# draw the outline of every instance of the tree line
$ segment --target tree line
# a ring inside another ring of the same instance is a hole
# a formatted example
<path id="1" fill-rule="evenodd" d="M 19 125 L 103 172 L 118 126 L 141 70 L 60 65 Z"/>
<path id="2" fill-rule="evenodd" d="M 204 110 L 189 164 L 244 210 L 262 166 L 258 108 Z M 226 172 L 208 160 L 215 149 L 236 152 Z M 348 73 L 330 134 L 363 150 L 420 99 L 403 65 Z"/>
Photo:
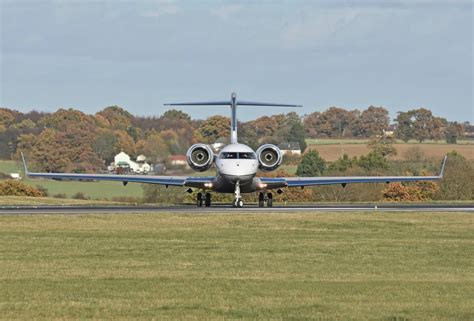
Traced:
<path id="1" fill-rule="evenodd" d="M 19 150 L 25 152 L 39 170 L 55 172 L 71 171 L 80 172 L 97 171 L 105 168 L 117 153 L 123 151 L 132 156 L 143 154 L 153 163 L 166 162 L 169 155 L 184 154 L 191 144 L 199 142 L 213 143 L 218 140 L 229 141 L 230 118 L 218 115 L 212 116 L 204 120 L 196 120 L 180 110 L 168 110 L 163 115 L 155 117 L 135 116 L 119 106 L 110 106 L 92 115 L 73 109 L 60 109 L 53 113 L 47 113 L 34 111 L 23 113 L 7 108 L 0 108 L 0 159 L 17 158 Z M 263 116 L 249 122 L 238 122 L 239 140 L 255 148 L 264 143 L 298 142 L 303 152 L 306 148 L 306 139 L 322 137 L 382 137 L 390 124 L 389 113 L 385 108 L 371 106 L 362 111 L 333 107 L 301 117 L 294 112 L 269 116 Z M 395 120 L 395 136 L 406 141 L 415 139 L 421 142 L 428 139 L 438 140 L 445 139 L 452 144 L 467 131 L 474 129 L 468 122 L 462 124 L 434 116 L 429 110 L 421 108 L 399 113 Z"/>

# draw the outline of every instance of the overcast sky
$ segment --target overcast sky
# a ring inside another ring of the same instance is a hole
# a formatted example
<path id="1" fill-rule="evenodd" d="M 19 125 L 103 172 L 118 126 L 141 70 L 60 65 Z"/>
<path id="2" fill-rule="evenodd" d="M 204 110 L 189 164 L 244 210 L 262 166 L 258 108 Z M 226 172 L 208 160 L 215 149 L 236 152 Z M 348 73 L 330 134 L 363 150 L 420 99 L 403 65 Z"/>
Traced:
<path id="1" fill-rule="evenodd" d="M 372 0 L 352 1 L 164 1 L 149 0 L 127 1 L 43 1 L 1 0 L 1 54 L 0 105 L 22 111 L 36 110 L 53 111 L 61 107 L 73 107 L 91 114 L 109 105 L 119 105 L 138 115 L 160 115 L 166 110 L 162 103 L 181 101 L 227 99 L 234 90 L 240 99 L 303 104 L 304 108 L 297 110 L 301 115 L 333 106 L 362 109 L 374 105 L 387 107 L 393 116 L 399 111 L 420 107 L 430 108 L 437 115 L 453 120 L 474 120 L 473 91 L 473 1 Z M 261 109 L 241 107 L 238 116 L 243 120 L 290 110 L 273 108 Z M 216 113 L 228 115 L 227 107 L 193 108 L 182 108 L 194 117 L 203 118 Z"/>

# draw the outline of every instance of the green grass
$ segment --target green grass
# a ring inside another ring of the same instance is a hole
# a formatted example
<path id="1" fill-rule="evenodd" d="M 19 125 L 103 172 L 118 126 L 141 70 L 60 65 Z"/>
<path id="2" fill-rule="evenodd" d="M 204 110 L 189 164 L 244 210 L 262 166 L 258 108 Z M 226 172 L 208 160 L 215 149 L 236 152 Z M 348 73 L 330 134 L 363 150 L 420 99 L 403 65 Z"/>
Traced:
<path id="1" fill-rule="evenodd" d="M 35 197 L 13 196 L 0 196 L 0 205 L 3 206 L 26 206 L 49 205 L 111 205 L 124 204 L 117 202 L 110 202 L 94 200 L 63 199 L 47 197 Z"/>
<path id="2" fill-rule="evenodd" d="M 0 160 L 0 172 L 7 174 L 20 172 L 20 168 L 19 164 L 15 161 L 9 160 Z"/>
<path id="3" fill-rule="evenodd" d="M 1 216 L 0 224 L 0 319 L 117 319 L 256 320 L 265 319 L 288 320 L 474 320 L 474 278 L 472 250 L 474 243 L 474 216 L 466 213 L 373 213 L 269 214 L 217 214 L 201 215 L 179 214 Z"/>
<path id="4" fill-rule="evenodd" d="M 53 195 L 63 193 L 68 197 L 80 192 L 93 199 L 111 199 L 114 197 L 142 197 L 142 189 L 141 184 L 128 183 L 125 187 L 121 182 L 105 181 L 88 182 L 72 181 L 59 181 L 39 179 L 26 179 L 22 181 L 33 186 L 39 185 L 47 188 L 49 195 Z"/>
<path id="5" fill-rule="evenodd" d="M 131 183 L 124 187 L 121 182 L 110 182 L 106 181 L 94 182 L 64 181 L 59 181 L 39 179 L 24 179 L 23 182 L 33 186 L 44 186 L 48 191 L 49 195 L 61 194 L 65 193 L 68 198 L 77 193 L 82 191 L 86 196 L 96 200 L 99 199 L 108 199 L 110 200 L 115 197 L 142 197 L 142 189 L 140 184 L 135 184 Z M 21 168 L 19 163 L 15 161 L 0 160 L 0 172 L 7 173 L 21 172 L 22 177 L 24 172 Z"/>

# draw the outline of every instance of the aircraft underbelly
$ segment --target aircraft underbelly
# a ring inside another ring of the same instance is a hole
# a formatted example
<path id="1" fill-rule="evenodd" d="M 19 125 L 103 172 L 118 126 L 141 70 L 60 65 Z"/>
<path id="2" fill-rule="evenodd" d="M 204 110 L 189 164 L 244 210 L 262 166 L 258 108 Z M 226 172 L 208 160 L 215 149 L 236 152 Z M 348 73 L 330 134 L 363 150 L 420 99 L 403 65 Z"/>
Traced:
<path id="1" fill-rule="evenodd" d="M 250 193 L 256 191 L 256 183 L 254 179 L 255 174 L 243 175 L 236 175 L 220 174 L 216 179 L 214 186 L 214 190 L 218 192 L 225 193 L 234 193 L 235 189 L 235 185 L 237 181 L 239 181 L 241 193 Z"/>

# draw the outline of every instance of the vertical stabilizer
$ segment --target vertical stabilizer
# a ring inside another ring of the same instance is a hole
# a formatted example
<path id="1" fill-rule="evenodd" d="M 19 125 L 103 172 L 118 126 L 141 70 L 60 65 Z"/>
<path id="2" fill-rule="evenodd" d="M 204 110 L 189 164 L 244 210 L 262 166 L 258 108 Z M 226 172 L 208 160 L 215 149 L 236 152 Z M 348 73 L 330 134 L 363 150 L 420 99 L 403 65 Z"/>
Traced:
<path id="1" fill-rule="evenodd" d="M 237 105 L 236 94 L 232 92 L 231 99 L 231 138 L 230 140 L 231 144 L 236 144 L 238 143 L 237 126 L 237 118 L 236 113 Z"/>
<path id="2" fill-rule="evenodd" d="M 240 101 L 237 100 L 237 95 L 234 93 L 232 93 L 230 101 L 222 101 L 200 102 L 174 103 L 164 104 L 166 106 L 231 106 L 231 144 L 235 144 L 238 143 L 237 126 L 237 106 L 252 106 L 275 107 L 303 107 L 300 105 L 286 104 L 268 103 L 262 102 Z"/>

